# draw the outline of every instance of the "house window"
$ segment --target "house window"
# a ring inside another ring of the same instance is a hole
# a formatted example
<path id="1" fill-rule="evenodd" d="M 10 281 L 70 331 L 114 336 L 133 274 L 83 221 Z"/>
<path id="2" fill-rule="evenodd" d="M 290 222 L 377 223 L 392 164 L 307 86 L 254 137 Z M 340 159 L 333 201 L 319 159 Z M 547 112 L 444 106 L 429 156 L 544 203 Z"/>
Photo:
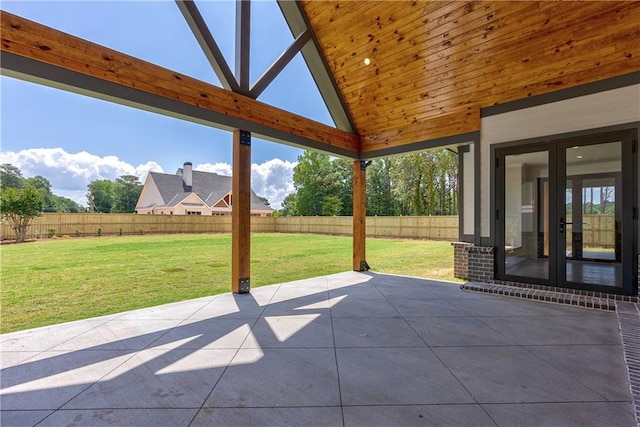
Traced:
<path id="1" fill-rule="evenodd" d="M 187 211 L 187 215 L 201 215 L 201 212 L 199 211 Z"/>

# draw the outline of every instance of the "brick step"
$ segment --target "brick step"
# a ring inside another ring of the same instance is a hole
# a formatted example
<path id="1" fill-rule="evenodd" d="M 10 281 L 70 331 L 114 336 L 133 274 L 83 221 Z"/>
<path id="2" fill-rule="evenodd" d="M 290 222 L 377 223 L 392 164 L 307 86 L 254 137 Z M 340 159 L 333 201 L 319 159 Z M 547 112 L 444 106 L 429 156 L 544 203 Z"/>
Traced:
<path id="1" fill-rule="evenodd" d="M 527 299 L 589 308 L 603 310 L 612 311 L 616 311 L 616 300 L 612 298 L 581 295 L 573 293 L 531 288 L 492 284 L 470 282 L 460 286 L 461 290 L 480 292 L 494 294 L 523 299 Z"/>

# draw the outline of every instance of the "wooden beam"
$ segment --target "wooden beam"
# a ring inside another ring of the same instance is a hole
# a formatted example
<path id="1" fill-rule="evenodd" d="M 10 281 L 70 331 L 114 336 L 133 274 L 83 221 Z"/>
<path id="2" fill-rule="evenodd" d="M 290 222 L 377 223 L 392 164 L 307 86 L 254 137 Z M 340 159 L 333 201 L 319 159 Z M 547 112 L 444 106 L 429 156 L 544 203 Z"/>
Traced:
<path id="1" fill-rule="evenodd" d="M 354 161 L 353 164 L 353 271 L 364 271 L 369 269 L 366 259 L 366 169 L 367 163 L 362 161 Z"/>
<path id="2" fill-rule="evenodd" d="M 250 89 L 250 39 L 251 21 L 250 17 L 251 11 L 251 0 L 236 0 L 236 42 L 235 57 L 236 63 L 235 72 L 238 83 L 242 92 L 248 94 Z"/>
<path id="3" fill-rule="evenodd" d="M 250 184 L 251 178 L 251 133 L 237 129 L 233 134 L 232 187 L 232 293 L 248 293 L 250 289 L 250 222 L 251 192 Z"/>
<path id="4" fill-rule="evenodd" d="M 211 65 L 216 75 L 224 88 L 235 92 L 239 92 L 240 88 L 223 55 L 208 27 L 193 0 L 175 0 L 178 7 Z"/>
<path id="5" fill-rule="evenodd" d="M 278 75 L 290 62 L 311 38 L 311 32 L 305 29 L 269 68 L 263 74 L 251 88 L 249 96 L 255 99 L 257 99 L 260 95 Z"/>
<path id="6" fill-rule="evenodd" d="M 226 130 L 243 129 L 268 140 L 317 150 L 353 158 L 359 158 L 359 136 L 320 123 L 195 79 L 70 35 L 0 10 L 1 25 L 0 68 L 2 74 L 166 115 Z"/>

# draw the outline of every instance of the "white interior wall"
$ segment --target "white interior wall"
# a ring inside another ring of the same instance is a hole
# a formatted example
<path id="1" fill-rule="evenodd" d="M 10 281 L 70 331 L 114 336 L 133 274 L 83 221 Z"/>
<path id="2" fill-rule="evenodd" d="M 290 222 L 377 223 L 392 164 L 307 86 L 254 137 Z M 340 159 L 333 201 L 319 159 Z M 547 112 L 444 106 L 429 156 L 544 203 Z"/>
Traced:
<path id="1" fill-rule="evenodd" d="M 640 85 L 634 85 L 546 104 L 481 118 L 481 157 L 480 161 L 481 181 L 481 237 L 490 237 L 490 195 L 492 190 L 490 186 L 490 146 L 494 144 L 572 132 L 640 121 Z"/>

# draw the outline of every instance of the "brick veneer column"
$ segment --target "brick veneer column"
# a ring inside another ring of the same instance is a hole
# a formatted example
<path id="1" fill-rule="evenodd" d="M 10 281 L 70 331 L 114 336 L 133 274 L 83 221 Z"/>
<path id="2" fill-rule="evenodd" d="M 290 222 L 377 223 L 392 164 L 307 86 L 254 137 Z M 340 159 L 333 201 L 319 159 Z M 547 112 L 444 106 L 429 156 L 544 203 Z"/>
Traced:
<path id="1" fill-rule="evenodd" d="M 463 242 L 453 242 L 451 243 L 454 248 L 454 277 L 462 279 L 468 279 L 468 253 L 466 249 L 469 246 L 473 246 L 473 243 Z"/>
<path id="2" fill-rule="evenodd" d="M 495 248 L 493 247 L 479 246 L 472 245 L 465 248 L 468 254 L 468 281 L 491 283 L 494 279 L 494 256 Z"/>

